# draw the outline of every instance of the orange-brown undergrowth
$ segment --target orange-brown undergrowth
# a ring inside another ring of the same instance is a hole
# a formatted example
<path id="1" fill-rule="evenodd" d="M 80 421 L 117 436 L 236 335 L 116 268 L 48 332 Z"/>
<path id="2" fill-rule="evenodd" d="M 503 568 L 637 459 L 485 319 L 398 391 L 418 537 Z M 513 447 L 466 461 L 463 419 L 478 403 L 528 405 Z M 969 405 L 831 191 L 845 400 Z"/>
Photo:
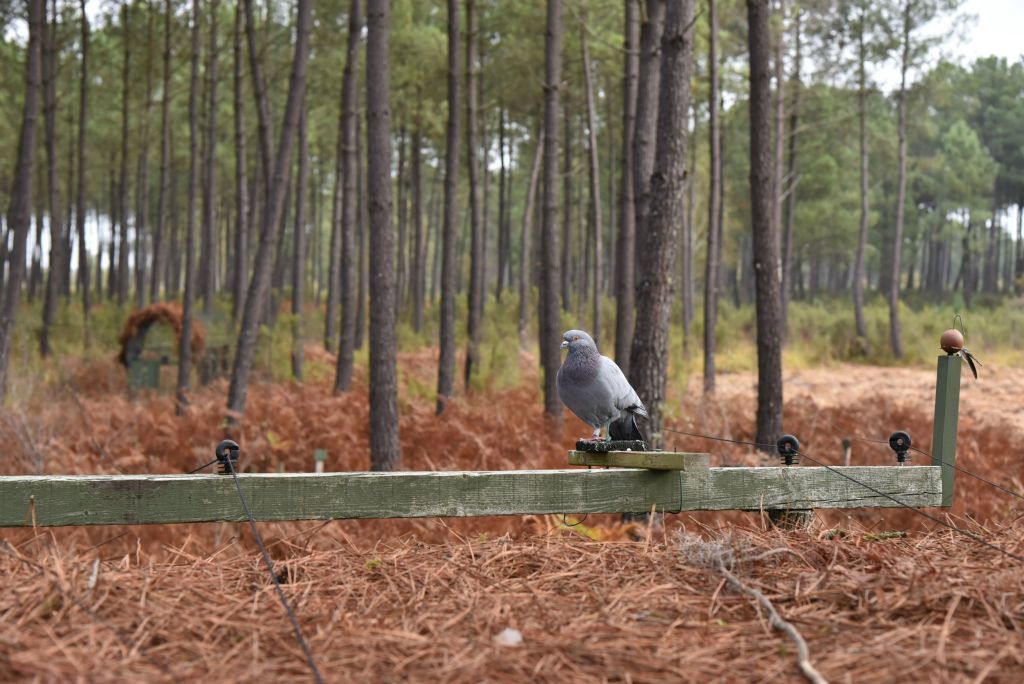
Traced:
<path id="1" fill-rule="evenodd" d="M 791 642 L 770 628 L 750 599 L 726 589 L 713 571 L 687 563 L 675 537 L 682 529 L 709 539 L 729 536 L 745 558 L 733 572 L 768 595 L 808 641 L 815 666 L 832 681 L 1020 681 L 1024 676 L 1024 567 L 904 510 L 822 512 L 811 531 L 779 532 L 751 513 L 668 515 L 664 529 L 620 525 L 612 516 L 593 516 L 570 529 L 557 516 L 260 524 L 318 662 L 329 681 L 786 681 L 798 678 Z M 0 680 L 163 681 L 306 681 L 309 676 L 246 525 L 215 524 L 0 531 Z M 224 430 L 224 383 L 196 390 L 185 416 L 175 417 L 172 397 L 151 394 L 128 397 L 121 368 L 108 362 L 64 364 L 63 383 L 0 415 L 0 436 L 7 448 L 0 473 L 184 472 L 208 461 Z M 435 371 L 436 351 L 402 355 L 401 427 L 404 469 L 497 469 L 561 467 L 568 447 L 588 430 L 569 416 L 560 429 L 542 416 L 533 358 L 522 358 L 523 387 L 456 398 L 442 417 L 434 417 L 433 402 L 410 391 L 408 379 L 429 384 Z M 930 449 L 933 374 L 861 370 L 862 380 L 842 368 L 787 377 L 786 430 L 799 436 L 807 453 L 829 463 L 840 463 L 842 436 L 886 438 L 893 429 L 907 429 L 922 449 Z M 314 448 L 329 450 L 328 470 L 356 470 L 368 467 L 368 410 L 365 378 L 357 373 L 355 391 L 334 397 L 326 384 L 255 384 L 239 434 L 243 471 L 312 470 Z M 1024 373 L 1007 370 L 964 385 L 958 464 L 1021 492 L 1020 441 L 1024 429 L 1012 401 Z M 668 427 L 751 440 L 754 394 L 750 377 L 725 376 L 715 399 L 674 396 Z M 932 511 L 1022 555 L 1021 502 L 960 474 L 952 511 Z M 712 452 L 714 463 L 767 463 L 750 449 L 669 434 L 667 447 Z M 856 442 L 850 460 L 860 464 L 892 463 L 888 446 Z M 507 626 L 522 632 L 520 647 L 497 646 L 492 638 Z M 878 532 L 904 530 L 908 536 L 891 539 Z"/>

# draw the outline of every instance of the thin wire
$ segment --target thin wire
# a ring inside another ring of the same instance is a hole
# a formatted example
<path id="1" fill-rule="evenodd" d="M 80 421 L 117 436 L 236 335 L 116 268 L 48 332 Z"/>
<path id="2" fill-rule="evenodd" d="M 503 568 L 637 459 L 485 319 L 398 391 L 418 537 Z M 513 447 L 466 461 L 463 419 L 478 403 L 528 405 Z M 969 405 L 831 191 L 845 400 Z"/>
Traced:
<path id="1" fill-rule="evenodd" d="M 300 626 L 290 605 L 284 593 L 262 538 L 256 525 L 255 520 L 243 492 L 230 455 L 225 460 L 229 471 L 232 476 L 243 507 L 249 521 L 251 529 L 259 547 L 264 561 L 281 602 L 291 623 L 297 640 L 304 653 L 308 665 L 317 684 L 323 684 L 323 679 L 314 660 L 312 653 L 302 633 Z"/>
<path id="2" fill-rule="evenodd" d="M 214 460 L 204 465 L 187 472 L 186 474 L 193 474 L 198 472 L 218 462 L 219 459 L 214 459 Z"/>
<path id="3" fill-rule="evenodd" d="M 564 526 L 572 528 L 581 524 L 586 520 L 590 513 L 586 513 L 581 519 L 574 523 L 570 524 L 567 521 L 567 514 L 562 514 L 562 521 Z"/>
<path id="4" fill-rule="evenodd" d="M 716 441 L 752 446 L 762 448 L 768 448 L 774 450 L 778 448 L 776 444 L 766 444 L 720 437 L 711 436 L 702 434 L 683 431 L 662 426 L 661 430 L 683 435 Z"/>
<path id="5" fill-rule="evenodd" d="M 878 495 L 886 498 L 919 515 L 970 538 L 979 544 L 985 546 L 1019 562 L 1024 563 L 1024 557 L 1008 551 L 997 545 L 987 541 L 979 535 L 966 529 L 960 528 L 938 517 L 924 512 L 892 496 L 870 486 L 823 462 L 813 458 L 805 452 L 798 452 L 801 456 L 813 463 L 830 471 Z"/>

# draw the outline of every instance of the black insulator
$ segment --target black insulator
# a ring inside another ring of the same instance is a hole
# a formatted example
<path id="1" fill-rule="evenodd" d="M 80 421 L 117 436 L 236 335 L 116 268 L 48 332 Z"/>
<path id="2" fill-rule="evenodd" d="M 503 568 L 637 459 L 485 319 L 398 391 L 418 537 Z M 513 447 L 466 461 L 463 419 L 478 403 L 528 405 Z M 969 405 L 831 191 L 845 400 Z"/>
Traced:
<path id="1" fill-rule="evenodd" d="M 912 446 L 912 441 L 910 436 L 907 432 L 901 431 L 897 431 L 892 433 L 889 439 L 889 446 L 895 451 L 897 462 L 901 465 L 910 460 L 909 451 Z"/>
<path id="2" fill-rule="evenodd" d="M 216 446 L 215 453 L 219 466 L 219 472 L 222 474 L 229 474 L 233 471 L 237 472 L 236 466 L 239 456 L 240 448 L 236 441 L 230 440 L 223 440 Z"/>
<path id="3" fill-rule="evenodd" d="M 799 454 L 800 444 L 798 440 L 795 436 L 786 434 L 782 436 L 777 442 L 777 449 L 783 464 L 789 466 L 798 463 L 799 459 Z"/>

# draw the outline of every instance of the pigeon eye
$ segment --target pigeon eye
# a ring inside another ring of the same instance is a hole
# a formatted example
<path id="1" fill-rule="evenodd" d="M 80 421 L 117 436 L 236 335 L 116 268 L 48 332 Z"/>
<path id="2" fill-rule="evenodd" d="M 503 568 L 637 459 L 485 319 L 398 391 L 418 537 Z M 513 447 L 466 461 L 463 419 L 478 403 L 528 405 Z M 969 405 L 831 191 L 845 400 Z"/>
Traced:
<path id="1" fill-rule="evenodd" d="M 571 339 L 574 341 L 578 341 L 580 339 L 579 336 L 575 336 Z"/>

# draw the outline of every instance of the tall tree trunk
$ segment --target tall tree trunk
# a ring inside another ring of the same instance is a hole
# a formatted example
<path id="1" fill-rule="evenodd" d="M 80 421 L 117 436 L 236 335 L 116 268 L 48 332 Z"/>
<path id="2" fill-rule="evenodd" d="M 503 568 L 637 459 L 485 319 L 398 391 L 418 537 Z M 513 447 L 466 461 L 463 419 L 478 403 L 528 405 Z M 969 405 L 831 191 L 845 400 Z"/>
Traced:
<path id="1" fill-rule="evenodd" d="M 768 0 L 747 0 L 748 20 L 748 41 L 750 57 L 750 178 L 753 227 L 753 260 L 755 275 L 758 361 L 758 397 L 756 443 L 773 445 L 782 431 L 782 418 L 781 300 L 777 268 L 779 247 L 777 237 L 772 228 L 772 157 L 771 142 L 770 33 Z"/>
<path id="2" fill-rule="evenodd" d="M 62 286 L 61 280 L 65 241 L 61 229 L 63 225 L 61 202 L 57 172 L 56 125 L 56 34 L 58 25 L 57 0 L 53 0 L 53 14 L 52 23 L 47 30 L 45 18 L 42 25 L 44 46 L 43 65 L 45 137 L 47 160 L 47 178 L 51 248 L 42 316 L 42 328 L 40 338 L 40 353 L 44 358 L 50 354 L 50 332 Z M 42 228 L 40 220 L 37 230 L 37 244 L 41 252 L 40 240 Z M 38 265 L 34 258 L 33 267 Z"/>
<path id="3" fill-rule="evenodd" d="M 145 305 L 146 263 L 146 239 L 149 210 L 149 183 L 148 179 L 149 126 L 152 110 L 152 70 L 153 18 L 152 9 L 148 3 L 145 5 L 147 21 L 145 71 L 145 107 L 144 111 L 141 150 L 139 155 L 136 194 L 135 235 L 135 261 L 134 265 L 135 285 L 134 291 L 136 308 L 140 309 Z"/>
<path id="4" fill-rule="evenodd" d="M 129 269 L 128 254 L 129 250 L 128 173 L 129 102 L 130 57 L 130 3 L 125 0 L 122 6 L 121 21 L 123 51 L 122 76 L 121 148 L 118 210 L 120 222 L 120 231 L 118 243 L 118 255 L 116 285 L 117 305 L 122 306 L 127 301 L 129 290 Z"/>
<path id="5" fill-rule="evenodd" d="M 660 47 L 665 11 L 665 0 L 647 0 L 646 15 L 640 34 L 640 55 L 635 127 L 633 142 L 633 171 L 635 224 L 634 269 L 646 247 L 646 223 L 650 198 L 649 191 L 650 179 L 654 165 L 656 129 L 660 71 Z M 631 378 L 632 346 L 635 323 L 636 291 L 639 287 L 639 283 L 633 283 L 634 293 L 628 307 L 619 306 L 619 313 L 627 313 L 629 335 L 620 349 L 618 343 L 616 356 L 625 366 L 621 368 L 627 376 Z"/>
<path id="6" fill-rule="evenodd" d="M 396 311 L 394 249 L 395 240 L 391 223 L 391 168 L 389 86 L 389 0 L 369 0 L 367 11 L 367 77 L 368 183 L 370 214 L 370 295 L 372 302 L 370 310 L 370 429 L 371 471 L 389 471 L 399 466 L 401 457 L 397 395 L 396 341 L 395 331 Z"/>
<path id="7" fill-rule="evenodd" d="M 360 0 L 350 0 L 346 61 L 342 82 L 342 114 L 339 149 L 342 153 L 342 165 L 338 170 L 343 180 L 341 200 L 340 231 L 340 258 L 337 290 L 341 303 L 341 324 L 334 390 L 338 392 L 350 391 L 357 327 L 356 256 L 357 242 L 356 237 L 357 225 L 359 221 L 357 195 L 358 190 L 357 149 L 357 106 L 356 69 L 362 20 L 360 12 Z"/>
<path id="8" fill-rule="evenodd" d="M 469 390 L 473 375 L 480 363 L 479 351 L 485 294 L 485 219 L 481 196 L 478 118 L 479 61 L 478 46 L 479 17 L 475 0 L 466 0 L 467 20 L 466 50 L 467 94 L 467 144 L 468 174 L 470 189 L 470 215 L 471 255 L 467 329 L 467 351 L 464 378 L 465 390 Z"/>
<path id="9" fill-rule="evenodd" d="M 910 35 L 912 28 L 912 0 L 905 0 L 903 10 L 901 73 L 900 89 L 897 100 L 898 130 L 898 182 L 896 208 L 896 215 L 889 289 L 890 327 L 890 337 L 893 354 L 898 359 L 902 358 L 903 353 L 899 312 L 900 279 L 906 193 L 907 157 L 906 122 L 906 78 L 910 63 Z"/>
<path id="10" fill-rule="evenodd" d="M 42 46 L 46 18 L 43 0 L 27 0 L 29 31 L 26 61 L 26 82 L 22 121 L 8 217 L 8 229 L 13 235 L 13 251 L 9 254 L 10 268 L 7 286 L 3 288 L 3 299 L 0 320 L 0 403 L 6 396 L 9 364 L 13 333 L 21 292 L 21 283 L 24 275 L 26 249 L 31 220 L 31 208 L 39 110 L 39 92 L 41 88 Z"/>
<path id="11" fill-rule="evenodd" d="M 544 203 L 540 244 L 544 246 L 541 252 L 541 272 L 539 306 L 540 313 L 539 320 L 540 355 L 543 372 L 544 400 L 545 412 L 554 419 L 561 420 L 562 408 L 556 385 L 556 376 L 560 360 L 560 325 L 558 287 L 560 281 L 559 240 L 557 225 L 559 211 L 557 190 L 559 141 L 558 126 L 562 77 L 563 12 L 561 0 L 547 0 L 547 21 L 545 48 L 544 134 L 544 164 L 543 175 Z"/>
<path id="12" fill-rule="evenodd" d="M 496 300 L 500 303 L 504 287 L 509 286 L 508 277 L 510 251 L 509 246 L 510 241 L 509 226 L 506 221 L 507 200 L 506 193 L 506 146 L 505 123 L 505 109 L 503 103 L 499 108 L 498 139 L 499 163 L 499 192 L 497 262 L 497 274 L 495 294 Z"/>
<path id="13" fill-rule="evenodd" d="M 407 211 L 408 199 L 407 187 L 406 154 L 408 136 L 404 121 L 399 125 L 398 140 L 398 160 L 397 175 L 395 180 L 398 224 L 397 257 L 396 274 L 397 278 L 396 291 L 396 315 L 400 314 L 403 307 L 403 294 L 408 276 L 406 256 Z"/>
<path id="14" fill-rule="evenodd" d="M 720 282 L 722 229 L 720 207 L 721 197 L 720 190 L 722 182 L 719 94 L 718 59 L 716 51 L 718 37 L 717 0 L 709 0 L 709 50 L 708 54 L 709 76 L 709 168 L 708 223 L 705 274 L 704 307 L 704 344 L 703 387 L 705 395 L 715 392 L 716 376 L 715 359 L 717 314 Z"/>
<path id="15" fill-rule="evenodd" d="M 207 101 L 206 132 L 203 192 L 203 211 L 199 273 L 199 295 L 203 301 L 203 314 L 211 315 L 216 284 L 216 223 L 217 173 L 216 164 L 218 99 L 217 95 L 218 75 L 218 62 L 217 21 L 219 0 L 211 0 L 210 4 L 209 51 L 206 68 L 207 84 Z"/>
<path id="16" fill-rule="evenodd" d="M 299 139 L 298 164 L 298 175 L 295 194 L 296 205 L 293 238 L 291 307 L 292 311 L 292 341 L 291 362 L 293 377 L 299 381 L 303 380 L 303 354 L 302 341 L 304 273 L 306 244 L 305 237 L 307 226 L 306 210 L 309 156 L 308 145 L 308 104 L 304 97 L 301 106 L 298 135 Z"/>
<path id="17" fill-rule="evenodd" d="M 337 326 L 341 297 L 341 263 L 343 223 L 343 209 L 342 205 L 345 183 L 345 167 L 347 151 L 345 147 L 346 134 L 345 101 L 345 89 L 347 85 L 355 87 L 349 66 L 347 62 L 342 80 L 341 97 L 341 105 L 339 109 L 335 167 L 335 179 L 332 196 L 332 213 L 328 260 L 328 292 L 324 339 L 325 348 L 329 350 L 334 347 L 337 336 Z M 352 13 L 350 8 L 350 23 Z"/>
<path id="18" fill-rule="evenodd" d="M 365 335 L 366 313 L 365 309 L 367 301 L 366 293 L 368 277 L 367 266 L 367 234 L 369 218 L 368 204 L 365 200 L 367 191 L 366 166 L 363 155 L 362 117 L 357 115 L 356 120 L 357 211 L 358 215 L 358 234 L 357 238 L 358 260 L 357 264 L 358 274 L 358 282 L 356 308 L 356 318 L 355 349 L 362 349 Z"/>
<path id="19" fill-rule="evenodd" d="M 178 366 L 176 397 L 176 413 L 181 416 L 188 401 L 187 394 L 190 388 L 192 360 L 191 347 L 191 336 L 193 324 L 196 275 L 195 270 L 196 196 L 199 189 L 199 170 L 198 89 L 200 50 L 199 28 L 200 0 L 193 0 L 192 10 L 190 71 L 188 112 L 189 124 L 189 168 L 184 262 L 185 266 L 182 323 L 179 335 Z"/>
<path id="20" fill-rule="evenodd" d="M 160 297 L 160 288 L 164 278 L 167 251 L 164 242 L 167 225 L 167 211 L 170 176 L 171 149 L 170 144 L 170 72 L 171 50 L 171 24 L 173 11 L 170 0 L 165 0 L 164 13 L 164 31 L 161 116 L 161 148 L 157 219 L 156 229 L 153 238 L 153 258 L 150 285 L 150 302 L 156 302 Z"/>
<path id="21" fill-rule="evenodd" d="M 865 11 L 862 6 L 857 37 L 858 47 L 858 109 L 860 164 L 860 218 L 857 249 L 853 275 L 853 296 L 855 315 L 856 334 L 863 344 L 867 346 L 867 333 L 863 310 L 864 263 L 869 224 L 868 179 L 867 106 L 866 51 L 865 37 L 866 25 Z"/>
<path id="22" fill-rule="evenodd" d="M 653 173 L 650 180 L 650 207 L 637 274 L 637 310 L 636 325 L 630 363 L 632 383 L 649 411 L 651 442 L 661 446 L 661 413 L 668 367 L 670 321 L 679 219 L 685 213 L 685 199 L 687 128 L 693 43 L 691 30 L 694 11 L 694 0 L 669 0 L 665 17 L 661 48 L 656 147 Z"/>
<path id="23" fill-rule="evenodd" d="M 527 342 L 527 330 L 529 315 L 531 246 L 530 239 L 533 229 L 533 217 L 535 212 L 536 196 L 544 150 L 543 135 L 543 127 L 541 127 L 537 135 L 522 218 L 520 244 L 519 271 L 519 300 L 518 331 L 520 348 L 525 350 Z"/>
<path id="24" fill-rule="evenodd" d="M 167 267 L 165 271 L 165 297 L 174 298 L 178 297 L 181 259 L 179 244 L 179 220 L 180 216 L 178 198 L 179 200 L 178 186 L 179 174 L 172 171 L 171 176 L 170 201 L 170 231 L 167 244 Z M 174 148 L 172 138 L 172 150 Z"/>
<path id="25" fill-rule="evenodd" d="M 459 89 L 458 75 L 459 69 L 459 35 L 458 0 L 448 0 L 448 112 L 444 190 L 444 216 L 441 239 L 442 245 L 440 335 L 439 343 L 440 347 L 436 413 L 442 414 L 453 391 L 455 367 L 455 307 L 457 266 L 456 249 L 458 214 L 457 202 L 460 122 Z"/>
<path id="26" fill-rule="evenodd" d="M 616 265 L 615 274 L 616 316 L 615 345 L 615 356 L 619 363 L 628 365 L 634 322 L 635 242 L 636 218 L 634 196 L 634 162 L 633 158 L 639 72 L 639 0 L 625 0 L 624 72 L 623 81 L 623 125 L 620 167 L 621 171 L 617 243 L 614 256 Z"/>
<path id="27" fill-rule="evenodd" d="M 795 51 L 792 81 L 793 92 L 789 115 L 788 161 L 786 175 L 788 187 L 785 191 L 785 205 L 786 214 L 784 230 L 782 237 L 782 328 L 784 335 L 788 327 L 788 308 L 792 293 L 794 229 L 795 225 L 797 176 L 798 168 L 798 131 L 800 98 L 802 86 L 801 77 L 801 24 L 802 12 L 800 7 L 796 7 L 794 21 L 794 43 Z"/>
<path id="28" fill-rule="evenodd" d="M 782 213 L 785 190 L 784 164 L 785 160 L 785 97 L 784 64 L 785 0 L 777 0 L 775 11 L 778 17 L 778 27 L 774 42 L 774 77 L 775 83 L 774 140 L 775 144 L 772 195 L 772 230 L 777 235 L 781 235 L 782 227 Z M 784 327 L 782 332 L 783 340 L 787 336 Z M 784 326 L 786 321 L 784 317 L 782 321 Z"/>
<path id="29" fill-rule="evenodd" d="M 248 274 L 249 212 L 248 182 L 246 176 L 246 142 L 244 108 L 242 95 L 243 83 L 243 56 L 242 51 L 243 9 L 239 4 L 235 11 L 233 47 L 233 75 L 235 154 L 235 247 L 232 289 L 232 319 L 237 320 L 245 305 L 246 283 Z"/>
<path id="30" fill-rule="evenodd" d="M 572 146 L 573 133 L 571 129 L 568 103 L 563 103 L 562 115 L 563 121 L 563 134 L 562 199 L 561 268 L 560 297 L 562 310 L 567 312 L 572 310 L 571 301 L 572 243 L 571 236 L 573 197 Z"/>
<path id="31" fill-rule="evenodd" d="M 273 176 L 268 186 L 274 190 L 267 195 L 261 219 L 260 240 L 239 334 L 229 390 L 227 409 L 234 415 L 244 414 L 250 374 L 261 315 L 265 302 L 269 283 L 272 249 L 281 220 L 283 200 L 301 102 L 305 92 L 311 18 L 311 4 L 309 0 L 299 0 L 297 8 L 295 50 L 289 82 L 289 87 L 273 169 Z M 266 118 L 270 111 L 264 86 L 259 54 L 256 49 L 252 13 L 252 0 L 245 0 L 246 28 L 250 52 L 251 67 L 258 104 L 257 109 L 260 120 L 261 149 L 269 150 L 270 141 L 262 138 L 269 137 L 271 124 Z"/>
<path id="32" fill-rule="evenodd" d="M 1016 292 L 1019 293 L 1024 289 L 1024 281 L 1020 280 L 1024 277 L 1024 200 L 1018 200 L 1017 205 L 1017 236 L 1015 244 L 1015 264 L 1014 277 L 1016 285 Z"/>
<path id="33" fill-rule="evenodd" d="M 415 126 L 412 139 L 411 168 L 413 227 L 413 259 L 411 291 L 414 329 L 417 333 L 421 333 L 423 326 L 423 317 L 425 282 L 426 248 L 423 231 L 422 182 L 422 97 L 417 97 L 417 110 Z"/>
<path id="34" fill-rule="evenodd" d="M 592 248 L 593 252 L 592 275 L 593 296 L 592 335 L 596 343 L 600 341 L 602 324 L 601 318 L 602 280 L 602 239 L 603 233 L 600 185 L 599 156 L 597 133 L 597 119 L 590 58 L 586 38 L 586 27 L 583 23 L 581 33 L 581 53 L 584 75 L 587 110 L 590 194 L 589 215 L 589 222 L 592 227 Z"/>

